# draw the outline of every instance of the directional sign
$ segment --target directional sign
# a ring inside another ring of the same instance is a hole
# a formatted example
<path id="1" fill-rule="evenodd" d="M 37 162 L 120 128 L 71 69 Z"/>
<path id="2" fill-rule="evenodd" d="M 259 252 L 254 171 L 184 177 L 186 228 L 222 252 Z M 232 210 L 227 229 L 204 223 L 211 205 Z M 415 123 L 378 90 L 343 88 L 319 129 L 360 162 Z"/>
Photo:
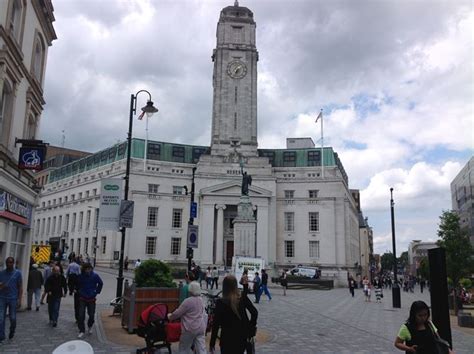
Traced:
<path id="1" fill-rule="evenodd" d="M 187 247 L 190 248 L 198 248 L 198 226 L 196 225 L 188 225 L 187 243 Z"/>
<path id="2" fill-rule="evenodd" d="M 195 202 L 194 201 L 191 205 L 191 209 L 190 213 L 192 218 L 196 218 L 197 216 L 197 203 Z"/>
<path id="3" fill-rule="evenodd" d="M 120 220 L 119 225 L 120 227 L 131 228 L 133 227 L 134 201 L 125 200 L 121 200 L 120 211 Z"/>

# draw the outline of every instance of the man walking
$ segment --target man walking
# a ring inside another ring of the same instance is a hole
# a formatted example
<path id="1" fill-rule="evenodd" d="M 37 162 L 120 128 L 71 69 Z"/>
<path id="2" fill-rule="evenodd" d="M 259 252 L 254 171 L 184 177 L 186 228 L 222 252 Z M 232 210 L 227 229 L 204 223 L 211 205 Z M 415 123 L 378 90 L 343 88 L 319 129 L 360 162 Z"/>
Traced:
<path id="1" fill-rule="evenodd" d="M 41 296 L 41 288 L 43 284 L 43 277 L 41 271 L 38 270 L 38 264 L 35 263 L 30 270 L 28 277 L 27 290 L 27 310 L 31 310 L 33 295 L 34 293 L 35 299 L 36 311 L 39 311 L 40 300 Z"/>
<path id="2" fill-rule="evenodd" d="M 99 275 L 93 272 L 91 263 L 85 263 L 82 267 L 82 271 L 77 280 L 77 291 L 79 295 L 79 319 L 78 323 L 79 333 L 78 338 L 83 338 L 85 334 L 85 314 L 87 308 L 88 318 L 88 334 L 92 334 L 92 327 L 94 323 L 95 310 L 96 306 L 96 297 L 101 291 L 103 286 L 103 282 Z"/>
<path id="3" fill-rule="evenodd" d="M 265 292 L 270 302 L 272 298 L 270 293 L 268 289 L 268 275 L 264 269 L 262 269 L 262 275 L 261 280 L 260 295 Z M 259 297 L 260 299 L 260 296 Z"/>
<path id="4" fill-rule="evenodd" d="M 73 295 L 73 293 L 75 286 L 76 282 L 76 278 L 80 275 L 81 271 L 78 262 L 75 258 L 72 258 L 70 264 L 69 264 L 66 272 L 66 276 L 68 281 L 69 295 Z"/>
<path id="5" fill-rule="evenodd" d="M 259 303 L 261 294 L 260 288 L 261 284 L 261 279 L 258 272 L 256 272 L 253 281 L 253 291 L 255 295 L 255 303 Z"/>
<path id="6" fill-rule="evenodd" d="M 45 284 L 45 291 L 48 295 L 47 299 L 50 324 L 52 327 L 56 327 L 57 325 L 61 300 L 62 297 L 67 295 L 67 286 L 65 278 L 60 274 L 60 270 L 58 266 L 54 266 L 52 270 L 52 274 L 47 280 Z"/>
<path id="7" fill-rule="evenodd" d="M 352 276 L 353 275 L 351 275 L 348 280 L 350 293 L 352 296 L 353 297 L 354 297 L 355 281 Z"/>
<path id="8" fill-rule="evenodd" d="M 21 308 L 22 288 L 22 275 L 20 271 L 14 268 L 14 258 L 9 256 L 6 260 L 6 269 L 0 272 L 0 344 L 5 339 L 5 335 L 6 313 L 8 308 L 10 324 L 9 340 L 14 337 L 16 326 L 16 317 L 17 305 Z"/>
<path id="9" fill-rule="evenodd" d="M 54 266 L 55 262 L 52 260 L 50 260 L 46 266 L 45 265 L 43 277 L 44 283 L 44 285 L 46 281 L 52 273 L 52 269 Z M 41 299 L 40 304 L 43 305 L 44 303 L 44 299 L 46 296 L 47 295 L 45 291 L 44 291 L 41 297 Z"/>

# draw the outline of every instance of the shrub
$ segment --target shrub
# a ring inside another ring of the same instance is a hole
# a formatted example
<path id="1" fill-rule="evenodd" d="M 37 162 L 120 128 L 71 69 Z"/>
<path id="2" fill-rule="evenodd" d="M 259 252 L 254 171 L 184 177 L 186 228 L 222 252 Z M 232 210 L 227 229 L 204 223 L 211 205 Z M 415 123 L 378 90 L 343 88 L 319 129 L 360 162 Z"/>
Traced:
<path id="1" fill-rule="evenodd" d="M 162 262 L 154 259 L 143 261 L 138 268 L 135 269 L 135 280 L 137 287 L 161 287 L 172 288 L 176 287 L 176 283 L 173 280 L 171 273 L 171 269 L 168 264 Z"/>
<path id="2" fill-rule="evenodd" d="M 472 287 L 472 281 L 470 279 L 466 278 L 462 278 L 460 281 L 461 286 L 468 290 Z"/>

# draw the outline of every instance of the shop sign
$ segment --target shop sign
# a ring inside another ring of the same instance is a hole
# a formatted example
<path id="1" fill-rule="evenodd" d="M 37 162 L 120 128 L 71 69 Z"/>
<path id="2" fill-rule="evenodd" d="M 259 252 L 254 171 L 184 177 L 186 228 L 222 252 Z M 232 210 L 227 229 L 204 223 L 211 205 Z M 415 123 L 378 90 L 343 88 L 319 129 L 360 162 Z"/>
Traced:
<path id="1" fill-rule="evenodd" d="M 20 223 L 26 225 L 30 226 L 31 222 L 32 206 L 25 201 L 5 191 L 0 190 L 0 216 Z"/>
<path id="2" fill-rule="evenodd" d="M 45 156 L 45 152 L 46 150 L 44 146 L 25 146 L 20 148 L 20 153 L 18 167 L 19 169 L 39 171 L 43 169 L 43 164 Z"/>

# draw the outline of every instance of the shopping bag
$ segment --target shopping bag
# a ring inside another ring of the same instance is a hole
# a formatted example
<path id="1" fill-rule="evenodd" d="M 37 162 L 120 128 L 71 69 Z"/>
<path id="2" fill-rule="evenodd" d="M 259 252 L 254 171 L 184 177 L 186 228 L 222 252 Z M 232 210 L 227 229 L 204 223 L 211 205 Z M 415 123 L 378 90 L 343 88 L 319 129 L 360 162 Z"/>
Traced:
<path id="1" fill-rule="evenodd" d="M 177 342 L 179 342 L 181 333 L 181 323 L 179 322 L 170 322 L 165 325 L 166 337 L 166 341 L 170 343 Z"/>

